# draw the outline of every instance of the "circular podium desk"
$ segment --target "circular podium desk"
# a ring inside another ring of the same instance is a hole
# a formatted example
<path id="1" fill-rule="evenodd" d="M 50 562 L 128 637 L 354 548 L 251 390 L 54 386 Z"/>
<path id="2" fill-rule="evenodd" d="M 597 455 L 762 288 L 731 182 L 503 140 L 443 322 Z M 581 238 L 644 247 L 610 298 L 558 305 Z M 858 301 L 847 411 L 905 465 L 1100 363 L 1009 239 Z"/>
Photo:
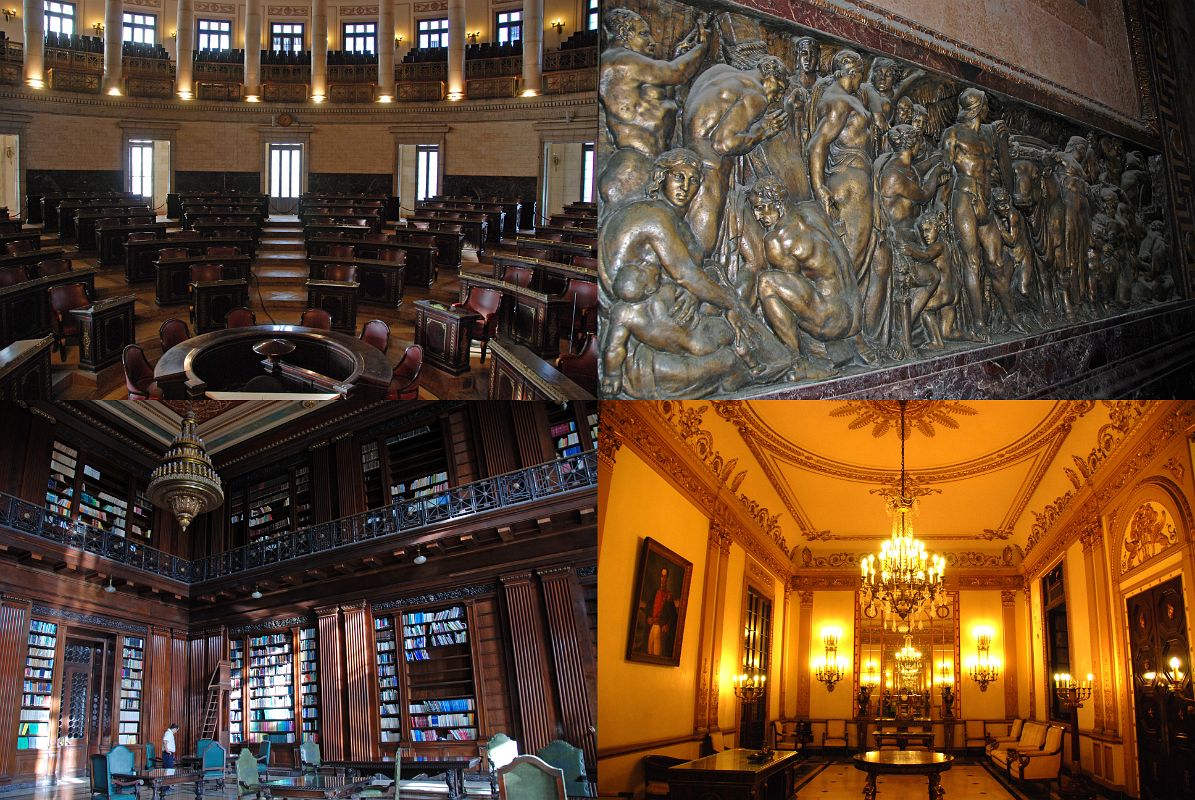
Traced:
<path id="1" fill-rule="evenodd" d="M 166 399 L 324 399 L 347 398 L 369 400 L 383 399 L 392 374 L 388 360 L 378 349 L 354 337 L 339 333 L 291 325 L 265 325 L 210 332 L 185 340 L 164 353 L 155 368 L 155 378 Z M 253 350 L 255 344 L 272 339 L 281 339 L 294 345 L 294 350 L 273 365 Z"/>
<path id="2" fill-rule="evenodd" d="M 853 755 L 853 760 L 855 768 L 865 772 L 867 776 L 863 794 L 864 800 L 873 800 L 877 797 L 876 780 L 878 775 L 922 775 L 928 778 L 928 800 L 943 800 L 944 792 L 941 786 L 941 773 L 951 768 L 954 759 L 952 755 L 934 751 L 887 751 L 869 751 Z"/>

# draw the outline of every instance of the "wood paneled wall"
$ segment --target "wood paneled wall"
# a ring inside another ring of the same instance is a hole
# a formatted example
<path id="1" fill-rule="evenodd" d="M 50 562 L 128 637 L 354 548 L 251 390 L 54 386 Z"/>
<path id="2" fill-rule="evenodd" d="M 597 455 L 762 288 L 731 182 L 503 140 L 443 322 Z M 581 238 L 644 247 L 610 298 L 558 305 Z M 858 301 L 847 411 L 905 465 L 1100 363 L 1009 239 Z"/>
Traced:
<path id="1" fill-rule="evenodd" d="M 23 683 L 23 676 L 30 622 L 30 600 L 12 597 L 3 597 L 0 601 L 0 744 L 0 784 L 11 782 L 15 771 L 17 719 Z"/>
<path id="2" fill-rule="evenodd" d="M 548 744 L 555 736 L 558 720 L 554 681 L 544 679 L 550 675 L 541 622 L 543 616 L 531 571 L 501 576 L 501 580 L 507 612 L 515 684 L 514 691 L 521 732 L 520 752 L 534 753 Z"/>
<path id="3" fill-rule="evenodd" d="M 346 706 L 349 710 L 348 734 L 349 756 L 354 759 L 372 759 L 381 755 L 379 727 L 379 700 L 375 645 L 372 616 L 369 605 L 365 600 L 358 603 L 340 605 L 344 622 L 346 689 Z"/>
<path id="4" fill-rule="evenodd" d="M 478 668 L 476 679 L 477 698 L 484 709 L 484 729 L 478 731 L 482 739 L 488 739 L 497 733 L 502 732 L 515 738 L 514 716 L 512 712 L 510 684 L 508 677 L 508 641 L 501 618 L 498 598 L 494 596 L 475 598 L 474 605 L 476 661 Z"/>
<path id="5" fill-rule="evenodd" d="M 343 636 L 339 606 L 316 608 L 319 655 L 321 754 L 324 759 L 335 760 L 347 758 L 346 735 L 349 725 L 346 715 L 345 692 L 346 687 Z"/>
<path id="6" fill-rule="evenodd" d="M 560 716 L 565 739 L 584 748 L 587 763 L 596 764 L 596 698 L 590 688 L 596 686 L 596 670 L 592 669 L 595 663 L 586 629 L 584 601 L 572 567 L 562 566 L 536 571 L 541 581 L 545 613 L 544 619 L 556 686 L 556 695 L 560 703 Z"/>

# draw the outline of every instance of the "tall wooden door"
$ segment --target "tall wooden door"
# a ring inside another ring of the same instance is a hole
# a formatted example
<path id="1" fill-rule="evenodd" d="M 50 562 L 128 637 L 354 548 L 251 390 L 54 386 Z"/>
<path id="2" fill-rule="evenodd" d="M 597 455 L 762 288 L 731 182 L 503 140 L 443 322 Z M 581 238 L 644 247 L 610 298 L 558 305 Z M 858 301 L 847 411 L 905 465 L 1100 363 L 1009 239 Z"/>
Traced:
<path id="1" fill-rule="evenodd" d="M 752 587 L 748 587 L 746 591 L 742 672 L 751 675 L 757 674 L 767 676 L 770 666 L 772 611 L 772 601 Z M 758 749 L 764 747 L 767 741 L 767 681 L 764 690 L 754 702 L 741 702 L 738 742 L 740 747 Z"/>
<path id="2" fill-rule="evenodd" d="M 1181 578 L 1176 578 L 1126 600 L 1130 631 L 1138 763 L 1142 800 L 1195 800 L 1195 701 L 1192 696 L 1190 647 L 1187 634 L 1186 615 Z"/>
<path id="3" fill-rule="evenodd" d="M 59 775 L 66 776 L 86 774 L 88 767 L 88 755 L 106 750 L 111 744 L 110 738 L 102 728 L 111 726 L 110 713 L 111 693 L 105 691 L 104 677 L 111 675 L 111 669 L 106 667 L 106 661 L 112 657 L 112 645 L 104 641 L 70 637 L 67 641 L 63 670 L 59 725 Z"/>

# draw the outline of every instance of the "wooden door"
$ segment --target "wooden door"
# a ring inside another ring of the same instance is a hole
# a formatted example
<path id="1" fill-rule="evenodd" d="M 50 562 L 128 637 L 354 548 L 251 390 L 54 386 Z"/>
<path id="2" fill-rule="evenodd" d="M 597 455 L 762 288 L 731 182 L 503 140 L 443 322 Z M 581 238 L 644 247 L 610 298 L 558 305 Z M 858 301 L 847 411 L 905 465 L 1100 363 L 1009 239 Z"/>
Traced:
<path id="1" fill-rule="evenodd" d="M 1142 800 L 1195 800 L 1195 702 L 1192 698 L 1191 665 L 1181 578 L 1176 578 L 1126 600 L 1130 632 L 1138 763 Z"/>
<path id="2" fill-rule="evenodd" d="M 758 674 L 766 676 L 769 671 L 772 616 L 772 601 L 752 586 L 748 586 L 745 593 L 743 654 L 742 661 L 742 672 L 752 675 Z M 767 702 L 767 681 L 764 682 L 765 690 L 752 702 L 740 701 L 738 745 L 744 748 L 760 749 L 766 744 Z"/>
<path id="3" fill-rule="evenodd" d="M 92 678 L 94 652 L 92 646 L 68 639 L 62 676 L 59 727 L 59 742 L 60 774 L 64 776 L 82 775 L 86 772 L 92 702 L 93 683 Z"/>

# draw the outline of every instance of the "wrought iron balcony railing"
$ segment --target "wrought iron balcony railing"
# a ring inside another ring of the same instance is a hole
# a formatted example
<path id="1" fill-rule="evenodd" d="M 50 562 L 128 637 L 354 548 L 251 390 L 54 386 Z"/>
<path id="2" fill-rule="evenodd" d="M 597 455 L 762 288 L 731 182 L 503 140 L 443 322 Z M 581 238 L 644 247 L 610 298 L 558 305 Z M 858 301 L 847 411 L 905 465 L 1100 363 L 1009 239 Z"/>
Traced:
<path id="1" fill-rule="evenodd" d="M 467 484 L 438 493 L 373 509 L 365 512 L 254 542 L 231 550 L 191 561 L 78 521 L 68 522 L 40 506 L 0 492 L 0 526 L 93 554 L 159 576 L 191 585 L 384 537 L 409 538 L 428 528 L 494 511 L 510 509 L 526 503 L 597 487 L 597 453 L 590 451 Z"/>

